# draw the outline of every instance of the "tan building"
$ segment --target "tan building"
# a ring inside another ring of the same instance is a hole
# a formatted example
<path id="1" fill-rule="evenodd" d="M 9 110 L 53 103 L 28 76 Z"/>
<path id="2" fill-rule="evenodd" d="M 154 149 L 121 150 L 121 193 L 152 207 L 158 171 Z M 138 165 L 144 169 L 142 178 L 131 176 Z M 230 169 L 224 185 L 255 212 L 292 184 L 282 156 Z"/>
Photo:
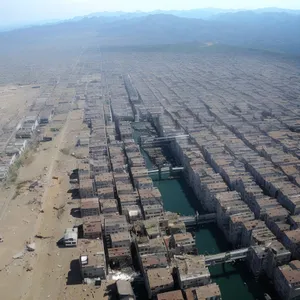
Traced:
<path id="1" fill-rule="evenodd" d="M 286 265 L 279 267 L 275 270 L 274 277 L 274 286 L 279 295 L 285 300 L 295 300 L 300 298 L 300 261 L 296 260 L 297 261 L 292 261 L 287 265 Z"/>
<path id="2" fill-rule="evenodd" d="M 102 279 L 106 279 L 106 263 L 104 249 L 102 240 L 81 240 L 79 245 L 81 253 L 79 260 L 82 278 L 96 278 L 100 277 Z"/>
<path id="3" fill-rule="evenodd" d="M 81 201 L 80 205 L 81 215 L 83 217 L 87 216 L 100 215 L 100 211 L 98 198 L 82 198 Z"/>
<path id="4" fill-rule="evenodd" d="M 164 213 L 164 210 L 162 205 L 160 204 L 156 204 L 154 205 L 145 205 L 143 206 L 143 210 L 144 216 L 146 220 L 149 219 L 158 217 L 162 217 Z"/>
<path id="5" fill-rule="evenodd" d="M 111 214 L 118 213 L 118 207 L 116 199 L 100 199 L 99 201 L 101 212 L 104 214 Z"/>
<path id="6" fill-rule="evenodd" d="M 149 189 L 153 188 L 153 182 L 151 178 L 147 176 L 148 177 L 144 177 L 136 178 L 134 179 L 135 187 L 139 189 Z"/>
<path id="7" fill-rule="evenodd" d="M 136 299 L 130 282 L 125 280 L 118 280 L 116 283 L 118 298 L 120 300 L 134 300 Z"/>
<path id="8" fill-rule="evenodd" d="M 197 251 L 196 246 L 195 240 L 191 233 L 187 232 L 188 233 L 178 233 L 171 236 L 169 240 L 169 251 L 177 255 L 186 254 L 196 254 Z"/>
<path id="9" fill-rule="evenodd" d="M 152 254 L 154 255 L 148 254 L 150 255 L 145 255 L 141 257 L 141 269 L 143 273 L 146 273 L 147 270 L 153 268 L 164 268 L 168 266 L 168 262 L 166 256 L 163 254 Z"/>
<path id="10" fill-rule="evenodd" d="M 141 202 L 143 206 L 145 205 L 149 205 L 162 204 L 161 194 L 159 190 L 157 188 L 154 188 L 150 189 L 139 189 L 138 191 L 140 199 Z"/>
<path id="11" fill-rule="evenodd" d="M 87 198 L 93 198 L 95 195 L 94 185 L 94 181 L 93 180 L 89 178 L 86 178 L 79 181 L 79 190 L 80 196 L 82 199 Z"/>
<path id="12" fill-rule="evenodd" d="M 104 229 L 105 235 L 109 235 L 115 233 L 124 232 L 128 231 L 128 224 L 126 218 L 126 216 L 122 215 L 116 215 L 112 216 L 110 215 L 109 217 L 105 217 L 104 222 Z"/>
<path id="13" fill-rule="evenodd" d="M 137 205 L 138 203 L 138 195 L 134 193 L 129 193 L 127 194 L 119 195 L 119 201 L 122 208 L 125 206 Z"/>
<path id="14" fill-rule="evenodd" d="M 127 231 L 123 232 L 114 233 L 110 235 L 111 243 L 111 247 L 113 248 L 122 247 L 126 247 L 130 248 L 131 244 L 131 236 L 129 232 Z"/>
<path id="15" fill-rule="evenodd" d="M 299 228 L 297 229 L 283 232 L 282 241 L 283 244 L 287 249 L 291 251 L 292 257 L 294 257 L 296 259 L 300 259 L 300 230 Z"/>
<path id="16" fill-rule="evenodd" d="M 99 216 L 87 216 L 82 218 L 83 220 L 83 237 L 86 239 L 92 239 L 101 238 L 102 236 L 102 226 L 101 221 Z"/>
<path id="17" fill-rule="evenodd" d="M 210 273 L 208 269 L 205 264 L 205 260 L 204 256 L 196 255 L 198 256 L 190 255 L 185 255 L 183 256 L 174 256 L 175 265 L 175 269 L 176 275 L 178 279 L 179 287 L 182 289 L 186 289 L 192 287 L 196 287 L 208 284 L 211 282 Z"/>
<path id="18" fill-rule="evenodd" d="M 154 296 L 160 293 L 170 291 L 174 288 L 174 284 L 172 275 L 171 274 L 171 270 L 167 268 L 153 268 L 155 269 L 150 269 L 146 271 L 145 282 L 148 295 L 149 300 L 150 299 Z"/>
<path id="19" fill-rule="evenodd" d="M 109 248 L 108 251 L 108 261 L 111 267 L 112 268 L 116 268 L 118 269 L 132 266 L 132 258 L 130 248 L 126 247 L 119 247 L 115 248 Z"/>
<path id="20" fill-rule="evenodd" d="M 112 186 L 113 182 L 113 177 L 111 172 L 106 172 L 108 173 L 103 173 L 100 175 L 96 175 L 95 178 L 95 184 L 97 189 L 100 188 Z"/>
<path id="21" fill-rule="evenodd" d="M 97 188 L 97 190 L 98 196 L 100 200 L 103 199 L 113 199 L 115 196 L 115 194 L 113 186 L 112 185 L 107 187 Z"/>
<path id="22" fill-rule="evenodd" d="M 190 288 L 185 290 L 184 292 L 186 299 L 187 300 L 221 300 L 221 293 L 219 287 L 216 283 L 212 283 L 212 284 L 207 285 L 196 288 Z"/>
<path id="23" fill-rule="evenodd" d="M 157 296 L 157 300 L 184 300 L 183 295 L 181 290 L 175 290 L 177 291 L 172 291 L 158 294 Z"/>

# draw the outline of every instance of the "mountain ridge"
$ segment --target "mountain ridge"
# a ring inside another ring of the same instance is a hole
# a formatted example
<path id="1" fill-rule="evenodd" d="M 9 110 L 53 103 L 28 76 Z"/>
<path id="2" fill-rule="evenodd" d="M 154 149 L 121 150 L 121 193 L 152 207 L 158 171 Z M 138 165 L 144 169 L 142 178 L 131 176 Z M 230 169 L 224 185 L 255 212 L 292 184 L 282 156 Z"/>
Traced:
<path id="1" fill-rule="evenodd" d="M 300 14 L 291 14 L 284 12 L 266 12 L 258 13 L 251 11 L 236 12 L 221 14 L 209 20 L 194 18 L 185 18 L 169 14 L 153 14 L 131 18 L 99 17 L 92 16 L 77 20 L 71 20 L 64 22 L 53 24 L 26 28 L 0 34 L 0 42 L 2 38 L 2 44 L 9 43 L 18 43 L 22 42 L 33 43 L 38 43 L 39 39 L 42 41 L 60 38 L 66 40 L 71 37 L 75 39 L 81 37 L 85 38 L 89 37 L 94 39 L 94 42 L 103 45 L 143 45 L 166 44 L 191 42 L 208 43 L 216 43 L 260 49 L 278 52 L 284 52 L 296 55 L 300 55 L 300 41 L 298 38 L 298 30 L 300 27 Z"/>

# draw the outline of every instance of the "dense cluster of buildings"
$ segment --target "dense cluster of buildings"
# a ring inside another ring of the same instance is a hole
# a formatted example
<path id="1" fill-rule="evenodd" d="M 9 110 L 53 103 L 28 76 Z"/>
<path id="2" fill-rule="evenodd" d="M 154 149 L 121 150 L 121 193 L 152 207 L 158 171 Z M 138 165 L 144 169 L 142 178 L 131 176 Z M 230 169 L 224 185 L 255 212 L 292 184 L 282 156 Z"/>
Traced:
<path id="1" fill-rule="evenodd" d="M 293 299 L 300 295 L 297 284 L 290 284 L 288 278 L 295 271 L 285 266 L 292 259 L 300 259 L 300 236 L 298 227 L 300 187 L 298 180 L 300 172 L 299 166 L 298 107 L 296 103 L 277 99 L 270 103 L 270 99 L 261 98 L 256 102 L 249 98 L 241 103 L 240 99 L 233 97 L 222 97 L 211 94 L 206 82 L 197 81 L 194 76 L 192 85 L 185 78 L 191 78 L 190 70 L 180 71 L 181 77 L 171 71 L 170 75 L 158 78 L 154 73 L 138 74 L 132 78 L 142 100 L 142 104 L 149 113 L 145 120 L 151 120 L 161 136 L 179 136 L 170 147 L 176 160 L 183 166 L 186 179 L 204 208 L 210 212 L 216 212 L 218 225 L 232 245 L 237 248 L 255 246 L 250 248 L 247 259 L 250 267 L 255 276 L 265 273 L 272 281 L 278 270 L 285 269 L 281 276 L 287 277 L 281 285 L 275 285 L 276 291 L 286 299 Z M 163 112 L 151 112 L 155 102 L 157 107 L 163 108 Z M 166 65 L 162 69 L 169 69 Z"/>
<path id="2" fill-rule="evenodd" d="M 205 257 L 197 254 L 194 237 L 186 230 L 185 225 L 177 214 L 164 211 L 160 191 L 154 187 L 139 148 L 133 138 L 131 122 L 139 120 L 150 122 L 160 137 L 172 137 L 169 147 L 177 163 L 183 167 L 185 178 L 205 210 L 216 214 L 217 224 L 234 248 L 249 248 L 246 260 L 255 277 L 265 274 L 271 280 L 282 299 L 297 299 L 300 295 L 298 268 L 300 257 L 300 225 L 299 210 L 300 205 L 298 116 L 299 110 L 297 102 L 290 100 L 296 92 L 296 87 L 291 89 L 289 101 L 279 97 L 270 100 L 271 87 L 253 79 L 260 93 L 240 86 L 240 82 L 224 79 L 221 71 L 218 79 L 208 81 L 204 78 L 208 74 L 206 62 L 204 75 L 192 66 L 184 64 L 182 69 L 180 59 L 174 63 L 161 61 L 160 65 L 145 62 L 147 72 L 138 67 L 131 58 L 123 64 L 123 71 L 128 67 L 131 75 L 121 75 L 119 70 L 120 63 L 110 58 L 103 62 L 103 79 L 90 82 L 85 93 L 85 121 L 87 128 L 78 138 L 77 146 L 89 148 L 89 159 L 78 160 L 79 186 L 84 239 L 95 239 L 99 249 L 80 255 L 82 270 L 88 261 L 95 272 L 82 272 L 83 277 L 105 278 L 109 272 L 115 268 L 125 270 L 134 266 L 141 272 L 149 298 L 166 299 L 219 299 L 221 295 L 218 286 L 212 282 L 209 270 L 205 263 Z M 125 289 L 131 294 L 130 288 L 119 282 L 120 290 Z"/>
<path id="3" fill-rule="evenodd" d="M 182 299 L 220 299 L 221 295 L 218 286 L 212 282 L 204 256 L 197 255 L 195 240 L 191 233 L 187 232 L 185 225 L 178 214 L 164 211 L 160 190 L 154 187 L 138 145 L 134 142 L 132 126 L 127 120 L 127 111 L 122 116 L 122 111 L 116 113 L 116 104 L 99 100 L 99 96 L 104 89 L 98 81 L 89 83 L 86 93 L 84 120 L 86 127 L 77 138 L 76 145 L 80 148 L 88 148 L 89 159 L 78 159 L 78 181 L 83 234 L 83 239 L 79 239 L 78 243 L 81 253 L 79 261 L 83 279 L 103 280 L 115 269 L 125 271 L 135 268 L 139 270 L 144 279 L 146 291 L 149 299 L 174 299 L 172 295 L 181 295 Z M 130 288 L 123 282 L 117 281 L 117 289 L 126 290 L 130 294 Z M 132 106 L 127 97 L 128 105 Z"/>

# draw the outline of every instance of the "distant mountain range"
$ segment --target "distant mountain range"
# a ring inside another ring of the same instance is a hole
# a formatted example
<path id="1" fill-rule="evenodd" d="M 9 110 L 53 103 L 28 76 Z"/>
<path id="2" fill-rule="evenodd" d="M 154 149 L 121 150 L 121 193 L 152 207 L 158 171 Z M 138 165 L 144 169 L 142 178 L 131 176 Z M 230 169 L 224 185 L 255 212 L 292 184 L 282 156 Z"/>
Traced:
<path id="1" fill-rule="evenodd" d="M 151 15 L 162 14 L 168 14 L 180 17 L 187 18 L 195 18 L 199 19 L 208 20 L 218 16 L 221 14 L 233 13 L 234 12 L 246 11 L 247 10 L 229 9 L 207 8 L 202 9 L 180 10 L 157 10 L 149 12 L 145 12 L 139 11 L 129 13 L 120 11 L 110 12 L 106 11 L 93 13 L 87 15 L 81 16 L 77 16 L 71 19 L 47 19 L 33 22 L 19 23 L 7 25 L 8 24 L 2 24 L 0 19 L 0 31 L 7 31 L 25 27 L 45 25 L 46 24 L 55 24 L 67 21 L 78 21 L 85 18 L 98 17 L 105 17 L 107 21 L 115 21 L 119 19 L 129 19 Z M 257 13 L 276 12 L 281 12 L 291 14 L 300 14 L 300 10 L 296 10 L 284 9 L 273 7 L 264 8 L 252 10 L 250 10 Z"/>
<path id="2" fill-rule="evenodd" d="M 117 12 L 103 12 L 93 13 L 83 17 L 108 17 L 117 18 L 119 17 L 129 19 L 127 18 L 132 18 L 158 14 L 168 14 L 180 17 L 187 18 L 195 18 L 199 19 L 208 20 L 222 14 L 237 12 L 244 11 L 248 11 L 250 10 L 227 9 L 209 8 L 202 9 L 182 10 L 157 10 L 149 12 L 142 12 L 138 11 L 130 13 L 122 12 L 121 11 Z M 300 10 L 296 10 L 284 9 L 274 7 L 264 8 L 252 10 L 249 11 L 259 13 L 263 13 L 270 12 L 275 13 L 281 12 L 291 14 L 300 14 Z M 82 17 L 76 17 L 77 19 Z"/>
<path id="3" fill-rule="evenodd" d="M 16 45 L 20 40 L 28 43 L 38 41 L 39 37 L 44 40 L 54 38 L 58 36 L 68 40 L 68 36 L 94 36 L 98 41 L 100 45 L 106 46 L 115 45 L 119 46 L 130 45 L 147 45 L 168 44 L 192 42 L 220 44 L 288 53 L 300 56 L 300 41 L 299 37 L 300 19 L 300 11 L 283 10 L 274 8 L 252 11 L 228 11 L 212 9 L 184 11 L 173 11 L 166 13 L 155 13 L 151 14 L 140 12 L 126 14 L 121 12 L 111 13 L 98 13 L 50 25 L 46 25 L 12 31 L 0 34 L 0 43 L 3 38 L 6 43 L 12 42 Z"/>

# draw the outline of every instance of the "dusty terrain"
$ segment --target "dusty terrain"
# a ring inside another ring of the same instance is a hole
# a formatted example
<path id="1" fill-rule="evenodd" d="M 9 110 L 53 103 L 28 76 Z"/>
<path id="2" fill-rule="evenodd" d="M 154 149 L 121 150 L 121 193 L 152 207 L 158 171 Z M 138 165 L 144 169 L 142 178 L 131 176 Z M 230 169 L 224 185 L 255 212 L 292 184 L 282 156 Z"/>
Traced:
<path id="1" fill-rule="evenodd" d="M 70 270 L 71 261 L 77 259 L 79 255 L 78 248 L 69 249 L 59 248 L 56 243 L 62 237 L 64 229 L 76 225 L 76 219 L 71 214 L 71 210 L 78 207 L 78 200 L 72 198 L 72 194 L 67 192 L 70 188 L 68 173 L 76 168 L 76 160 L 73 156 L 62 153 L 60 149 L 69 149 L 70 153 L 74 147 L 76 136 L 82 127 L 82 110 L 77 110 L 69 113 L 62 129 L 52 142 L 41 144 L 33 154 L 33 158 L 31 163 L 21 168 L 15 188 L 3 189 L 4 193 L 11 197 L 6 211 L 0 223 L 4 241 L 0 246 L 1 268 L 0 276 L 1 280 L 0 287 L 3 299 L 29 299 L 85 299 L 87 295 L 103 296 L 105 285 L 98 289 L 79 284 L 77 285 L 69 284 L 74 282 L 74 270 Z M 35 241 L 37 250 L 33 252 L 26 252 L 19 260 L 12 257 L 22 251 L 28 241 Z M 33 191 L 29 191 L 29 185 L 36 180 L 40 183 Z M 16 282 L 20 282 L 17 289 L 15 288 Z M 45 238 L 35 238 L 36 234 Z"/>
<path id="2" fill-rule="evenodd" d="M 29 106 L 33 104 L 34 101 L 40 93 L 40 89 L 34 89 L 31 85 L 23 86 L 11 85 L 8 85 L 0 87 L 0 112 L 1 116 L 0 123 L 2 129 L 5 124 L 7 128 L 7 126 L 15 121 L 18 117 L 22 117 Z"/>

